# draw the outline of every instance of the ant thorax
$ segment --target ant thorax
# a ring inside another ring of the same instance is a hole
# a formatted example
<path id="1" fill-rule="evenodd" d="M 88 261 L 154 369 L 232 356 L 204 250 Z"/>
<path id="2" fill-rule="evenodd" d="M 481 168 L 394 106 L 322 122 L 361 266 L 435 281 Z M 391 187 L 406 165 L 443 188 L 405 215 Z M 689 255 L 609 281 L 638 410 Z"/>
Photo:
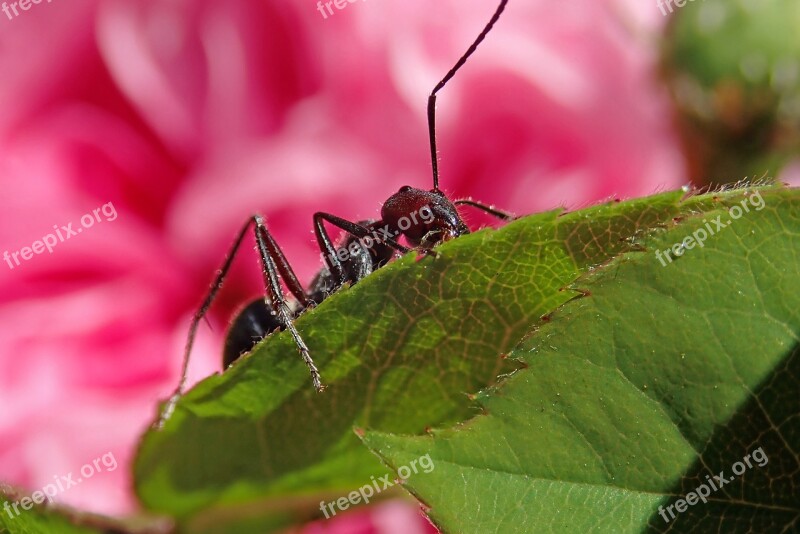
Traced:
<path id="1" fill-rule="evenodd" d="M 309 286 L 309 300 L 317 305 L 341 286 L 342 280 L 335 273 L 333 267 L 337 260 L 342 270 L 343 280 L 353 282 L 361 280 L 390 261 L 395 251 L 379 241 L 378 221 L 372 219 L 357 222 L 357 224 L 371 231 L 374 238 L 360 238 L 346 232 L 336 244 L 335 250 L 327 255 L 321 254 L 324 266 L 312 280 Z"/>

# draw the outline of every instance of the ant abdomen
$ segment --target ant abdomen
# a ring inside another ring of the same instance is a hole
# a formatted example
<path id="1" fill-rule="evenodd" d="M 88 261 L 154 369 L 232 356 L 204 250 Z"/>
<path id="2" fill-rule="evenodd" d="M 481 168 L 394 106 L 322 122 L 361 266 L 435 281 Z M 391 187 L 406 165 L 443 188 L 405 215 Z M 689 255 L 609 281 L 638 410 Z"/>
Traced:
<path id="1" fill-rule="evenodd" d="M 266 303 L 263 297 L 252 301 L 237 314 L 231 324 L 225 339 L 223 354 L 223 370 L 242 355 L 248 352 L 262 339 L 275 330 L 283 329 L 283 325 L 275 313 Z"/>

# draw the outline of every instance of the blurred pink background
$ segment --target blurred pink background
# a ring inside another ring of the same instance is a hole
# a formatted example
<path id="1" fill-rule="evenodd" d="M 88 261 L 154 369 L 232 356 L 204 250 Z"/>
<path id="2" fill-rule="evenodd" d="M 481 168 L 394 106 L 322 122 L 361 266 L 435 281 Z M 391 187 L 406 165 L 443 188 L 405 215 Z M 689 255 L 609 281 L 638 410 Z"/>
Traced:
<path id="1" fill-rule="evenodd" d="M 431 187 L 425 112 L 426 95 L 478 33 L 496 6 L 495 0 L 358 0 L 324 20 L 313 0 L 57 1 L 33 5 L 12 19 L 0 12 L 0 253 L 17 251 L 70 222 L 77 228 L 82 215 L 110 202 L 118 213 L 12 269 L 4 260 L 0 273 L 0 480 L 34 490 L 110 451 L 121 468 L 100 473 L 56 497 L 60 502 L 111 515 L 135 511 L 128 471 L 137 438 L 155 414 L 156 403 L 175 387 L 188 323 L 235 233 L 250 213 L 261 212 L 302 280 L 308 281 L 320 265 L 311 230 L 311 213 L 322 209 L 353 220 L 376 216 L 382 202 L 401 185 Z M 654 2 L 579 0 L 563 3 L 540 0 L 511 0 L 507 12 L 461 73 L 439 94 L 438 116 L 442 188 L 454 196 L 470 196 L 522 214 L 563 206 L 577 208 L 612 196 L 633 197 L 682 186 L 686 173 L 670 123 L 666 95 L 654 79 L 655 43 L 664 20 Z M 234 308 L 262 291 L 256 257 L 247 247 L 212 314 L 213 331 L 203 326 L 193 357 L 192 381 L 218 370 L 225 326 Z M 408 517 L 408 506 L 385 504 L 359 520 L 363 532 L 391 532 L 392 517 Z M 337 518 L 308 532 L 335 532 Z"/>

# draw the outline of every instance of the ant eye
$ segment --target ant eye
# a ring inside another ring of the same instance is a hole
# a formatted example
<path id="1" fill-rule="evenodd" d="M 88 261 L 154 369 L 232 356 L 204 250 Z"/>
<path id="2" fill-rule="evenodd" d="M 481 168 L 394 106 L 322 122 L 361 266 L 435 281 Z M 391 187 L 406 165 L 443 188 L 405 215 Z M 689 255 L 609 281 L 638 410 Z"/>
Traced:
<path id="1" fill-rule="evenodd" d="M 412 188 L 413 187 L 405 185 L 407 186 L 402 186 L 399 190 L 400 193 L 404 193 L 412 189 Z"/>

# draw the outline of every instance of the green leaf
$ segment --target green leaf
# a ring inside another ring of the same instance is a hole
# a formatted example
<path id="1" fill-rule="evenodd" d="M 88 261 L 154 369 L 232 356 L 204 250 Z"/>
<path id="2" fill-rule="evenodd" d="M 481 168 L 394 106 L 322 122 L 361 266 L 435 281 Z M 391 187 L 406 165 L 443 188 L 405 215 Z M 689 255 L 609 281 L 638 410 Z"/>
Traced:
<path id="1" fill-rule="evenodd" d="M 310 390 L 308 377 L 288 336 L 276 334 L 223 375 L 210 378 L 185 397 L 164 430 L 146 435 L 136 463 L 137 487 L 144 503 L 155 509 L 183 516 L 217 502 L 231 502 L 270 495 L 348 488 L 373 474 L 381 465 L 362 448 L 351 429 L 355 425 L 402 432 L 421 432 L 428 426 L 461 420 L 472 413 L 463 392 L 477 391 L 510 367 L 498 357 L 516 343 L 534 319 L 571 297 L 558 289 L 587 268 L 631 246 L 623 240 L 637 224 L 652 224 L 677 214 L 678 192 L 647 200 L 602 206 L 560 217 L 554 212 L 525 218 L 497 232 L 487 231 L 463 237 L 440 248 L 440 256 L 416 262 L 411 255 L 381 270 L 351 289 L 341 291 L 296 321 L 330 387 L 320 396 Z"/>
<path id="2" fill-rule="evenodd" d="M 73 525 L 69 520 L 54 513 L 44 514 L 38 511 L 21 511 L 20 515 L 16 515 L 13 511 L 11 517 L 4 511 L 0 517 L 0 534 L 50 534 L 55 532 L 66 534 L 97 534 L 103 531 L 97 529 L 81 526 Z M 1 498 L 0 502 L 5 502 Z"/>
<path id="3" fill-rule="evenodd" d="M 122 520 L 85 512 L 81 512 L 66 506 L 56 505 L 50 507 L 32 503 L 31 494 L 25 494 L 0 483 L 0 534 L 95 534 L 115 532 L 159 534 L 170 532 L 171 521 L 150 517 L 132 517 Z"/>
<path id="4" fill-rule="evenodd" d="M 549 212 L 523 218 L 497 231 L 485 230 L 439 246 L 439 257 L 416 260 L 411 254 L 377 272 L 352 288 L 341 290 L 296 322 L 322 372 L 328 390 L 317 395 L 287 333 L 271 336 L 224 374 L 209 377 L 184 397 L 163 429 L 145 434 L 135 464 L 136 489 L 145 507 L 192 521 L 192 528 L 198 532 L 236 517 L 243 520 L 266 514 L 271 526 L 299 518 L 318 508 L 320 498 L 339 497 L 384 472 L 381 463 L 365 450 L 352 431 L 354 426 L 395 433 L 418 434 L 430 427 L 449 425 L 476 413 L 465 394 L 479 390 L 517 365 L 500 357 L 513 348 L 539 317 L 569 300 L 575 293 L 560 290 L 581 275 L 619 254 L 643 245 L 639 239 L 654 227 L 672 224 L 673 218 L 717 207 L 714 195 L 697 196 L 681 202 L 681 191 L 623 203 L 611 203 L 572 213 Z M 742 192 L 717 195 L 738 202 Z"/>
<path id="5" fill-rule="evenodd" d="M 483 413 L 463 424 L 421 436 L 399 436 L 384 432 L 368 432 L 363 440 L 395 469 L 426 456 L 435 467 L 428 473 L 413 474 L 404 485 L 430 508 L 431 517 L 443 532 L 641 532 L 645 531 L 750 532 L 790 532 L 800 526 L 800 395 L 800 190 L 763 190 L 763 209 L 751 208 L 734 221 L 725 206 L 736 206 L 742 193 L 719 194 L 720 209 L 688 216 L 668 231 L 650 235 L 645 252 L 628 252 L 572 285 L 583 293 L 557 310 L 512 352 L 528 366 L 478 398 Z M 662 263 L 654 254 L 709 226 L 717 231 L 700 246 L 680 250 Z M 694 491 L 708 492 L 707 503 L 683 501 Z M 730 482 L 715 491 L 709 485 L 720 472 Z M 714 221 L 730 222 L 718 231 Z"/>

